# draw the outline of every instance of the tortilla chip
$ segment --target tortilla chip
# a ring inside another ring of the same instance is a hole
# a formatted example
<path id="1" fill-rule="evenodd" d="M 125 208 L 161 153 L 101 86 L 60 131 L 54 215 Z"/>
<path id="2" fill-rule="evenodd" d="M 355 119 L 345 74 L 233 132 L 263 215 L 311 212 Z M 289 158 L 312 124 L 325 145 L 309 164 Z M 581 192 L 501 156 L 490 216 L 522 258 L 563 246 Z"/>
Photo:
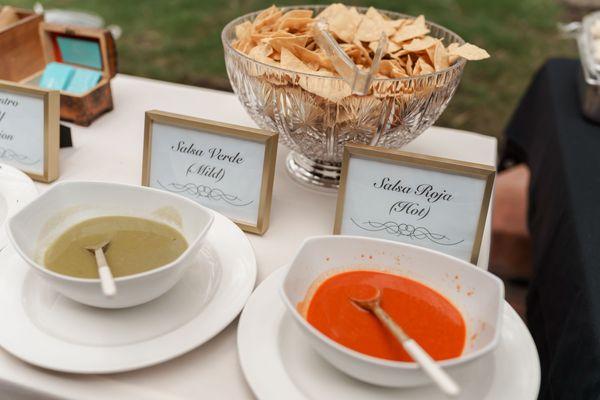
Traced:
<path id="1" fill-rule="evenodd" d="M 379 69 L 379 73 L 387 77 L 392 78 L 396 78 L 407 77 L 409 76 L 401 65 L 397 61 L 393 60 L 381 60 Z"/>
<path id="2" fill-rule="evenodd" d="M 447 50 L 449 53 L 451 52 L 460 46 L 459 43 L 453 42 L 447 46 Z"/>
<path id="3" fill-rule="evenodd" d="M 460 46 L 450 48 L 454 43 L 449 46 L 448 51 L 449 56 L 456 56 L 464 58 L 468 60 L 479 60 L 486 59 L 490 57 L 489 53 L 485 50 L 474 45 L 469 43 L 466 43 Z"/>
<path id="4" fill-rule="evenodd" d="M 284 19 L 281 19 L 278 24 L 277 27 L 278 30 L 283 30 L 287 29 L 291 31 L 308 31 L 309 27 L 313 20 L 312 18 L 288 18 Z"/>
<path id="5" fill-rule="evenodd" d="M 427 53 L 434 67 L 435 71 L 440 71 L 450 66 L 449 60 L 448 53 L 446 49 L 440 40 L 436 45 L 427 49 Z"/>
<path id="6" fill-rule="evenodd" d="M 289 48 L 296 45 L 303 47 L 305 46 L 310 36 L 303 35 L 305 36 L 293 36 L 288 37 L 279 37 L 263 39 L 263 41 L 271 45 L 276 51 L 281 52 L 281 48 Z"/>
<path id="7" fill-rule="evenodd" d="M 280 61 L 281 67 L 294 71 L 299 72 L 315 72 L 311 69 L 291 52 L 291 51 L 286 48 L 282 48 L 280 57 L 281 57 Z"/>
<path id="8" fill-rule="evenodd" d="M 301 9 L 297 9 L 295 10 L 291 10 L 285 13 L 282 17 L 283 19 L 290 18 L 312 18 L 313 14 L 313 10 Z"/>
<path id="9" fill-rule="evenodd" d="M 253 24 L 249 21 L 245 21 L 244 23 L 240 24 L 235 27 L 236 38 L 240 40 L 248 39 L 251 35 L 253 30 Z"/>
<path id="10" fill-rule="evenodd" d="M 261 43 L 250 50 L 248 54 L 250 57 L 258 61 L 263 62 L 270 63 L 270 59 L 269 57 L 273 52 L 273 48 L 269 44 L 265 43 Z"/>
<path id="11" fill-rule="evenodd" d="M 412 75 L 420 75 L 421 73 L 421 68 L 420 57 L 415 63 L 412 71 Z"/>
<path id="12" fill-rule="evenodd" d="M 300 86 L 309 92 L 322 97 L 334 103 L 338 103 L 346 97 L 350 96 L 352 93 L 350 86 L 344 81 L 340 79 L 321 79 L 317 77 L 306 76 L 308 77 L 302 77 L 299 82 Z M 337 75 L 327 70 L 322 69 L 316 72 L 316 74 L 326 77 L 333 77 Z"/>
<path id="13" fill-rule="evenodd" d="M 459 56 L 455 55 L 452 54 L 452 53 L 455 49 L 459 47 L 459 44 L 457 43 L 452 43 L 446 47 L 446 52 L 447 50 L 449 64 L 452 65 L 458 60 Z"/>
<path id="14" fill-rule="evenodd" d="M 293 38 L 295 35 L 285 31 L 275 31 L 275 32 L 253 33 L 251 35 L 251 40 L 252 40 L 258 44 L 258 43 L 263 41 L 266 39 L 277 38 L 281 37 L 286 38 L 286 37 Z"/>
<path id="15" fill-rule="evenodd" d="M 354 45 L 358 48 L 359 52 L 359 57 L 362 57 L 363 63 L 362 63 L 358 65 L 370 66 L 372 62 L 369 51 L 365 48 L 359 40 L 355 40 Z"/>
<path id="16" fill-rule="evenodd" d="M 409 54 L 406 60 L 406 62 L 404 66 L 404 68 L 410 76 L 414 74 L 413 67 L 413 63 L 412 59 Z"/>
<path id="17" fill-rule="evenodd" d="M 236 40 L 232 43 L 232 47 L 237 50 L 245 54 L 248 54 L 249 52 L 255 45 L 251 40 L 245 39 L 243 40 Z"/>
<path id="18" fill-rule="evenodd" d="M 270 6 L 270 7 L 260 12 L 257 16 L 254 21 L 254 23 L 257 23 L 263 20 L 276 13 L 281 13 L 281 12 L 277 6 L 273 5 Z"/>
<path id="19" fill-rule="evenodd" d="M 391 20 L 387 19 L 373 7 L 369 7 L 363 18 L 367 18 L 377 22 L 381 25 L 384 31 L 388 37 L 394 34 L 396 30 L 399 25 L 398 22 L 400 20 Z"/>
<path id="20" fill-rule="evenodd" d="M 320 67 L 312 69 L 318 70 L 321 66 L 329 70 L 333 70 L 333 66 L 331 62 L 325 54 L 314 51 L 311 51 L 303 47 L 295 45 L 288 49 L 297 57 L 302 61 L 308 64 L 316 64 Z"/>
<path id="21" fill-rule="evenodd" d="M 399 43 L 405 42 L 405 41 L 423 36 L 431 32 L 426 26 L 424 17 L 425 16 L 421 15 L 408 24 L 403 24 L 398 30 L 392 37 L 392 41 Z"/>
<path id="22" fill-rule="evenodd" d="M 374 8 L 370 7 L 366 14 L 362 16 L 360 23 L 355 34 L 355 40 L 359 40 L 365 42 L 369 42 L 378 41 L 383 32 L 387 37 L 395 33 L 395 28 L 386 25 L 383 18 Z"/>
<path id="23" fill-rule="evenodd" d="M 360 64 L 361 60 L 360 59 L 363 53 L 359 47 L 354 44 L 343 44 L 341 46 L 344 51 L 357 65 Z"/>
<path id="24" fill-rule="evenodd" d="M 340 40 L 346 43 L 352 43 L 354 39 L 357 29 L 362 17 L 358 12 L 355 7 L 348 9 L 345 5 L 339 4 L 333 4 L 325 9 L 318 17 L 323 19 L 327 22 L 329 31 Z"/>
<path id="25" fill-rule="evenodd" d="M 265 43 L 262 43 L 254 47 L 248 52 L 248 56 L 257 61 L 261 63 L 273 66 L 279 66 L 279 63 L 273 60 L 270 56 L 273 52 L 273 50 L 271 46 Z M 264 75 L 266 71 L 265 67 L 254 63 L 250 65 L 249 74 L 252 76 L 260 76 Z"/>
<path id="26" fill-rule="evenodd" d="M 401 50 L 401 47 L 397 45 L 397 44 L 393 42 L 388 40 L 386 49 L 383 54 L 391 54 Z M 371 49 L 374 53 L 376 52 L 378 47 L 379 41 L 374 41 L 370 43 L 369 44 L 369 49 Z"/>
<path id="27" fill-rule="evenodd" d="M 427 49 L 436 45 L 440 40 L 429 36 L 422 39 L 414 39 L 410 42 L 403 45 L 403 49 L 412 52 L 418 52 L 423 51 Z"/>
<path id="28" fill-rule="evenodd" d="M 277 21 L 283 15 L 282 11 L 278 8 L 273 5 L 272 6 L 260 13 L 256 18 L 253 24 L 255 30 L 259 31 L 267 29 Z"/>
<path id="29" fill-rule="evenodd" d="M 347 7 L 344 5 L 340 3 L 333 3 L 327 7 L 320 13 L 318 14 L 317 18 L 321 18 L 327 21 L 327 19 L 341 12 L 347 12 Z"/>
<path id="30" fill-rule="evenodd" d="M 422 75 L 429 74 L 435 72 L 434 68 L 426 61 L 424 57 L 419 57 L 413 69 L 413 74 L 416 75 Z"/>

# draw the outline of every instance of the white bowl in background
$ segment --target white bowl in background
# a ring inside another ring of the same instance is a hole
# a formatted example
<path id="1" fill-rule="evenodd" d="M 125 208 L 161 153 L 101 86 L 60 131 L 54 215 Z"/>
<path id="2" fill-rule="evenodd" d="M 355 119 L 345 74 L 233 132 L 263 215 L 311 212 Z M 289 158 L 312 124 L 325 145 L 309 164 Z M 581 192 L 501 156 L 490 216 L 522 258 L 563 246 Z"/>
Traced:
<path id="1" fill-rule="evenodd" d="M 34 271 L 56 290 L 67 297 L 84 304 L 105 308 L 123 308 L 145 303 L 158 297 L 174 286 L 194 260 L 214 219 L 213 213 L 206 208 L 182 196 L 146 187 L 100 182 L 77 182 L 73 181 L 56 184 L 9 219 L 7 223 L 7 232 L 10 240 L 20 256 L 31 266 Z M 164 223 L 178 230 L 188 242 L 188 248 L 173 262 L 157 268 L 136 274 L 115 278 L 117 294 L 110 298 L 103 295 L 99 279 L 78 278 L 60 274 L 47 269 L 43 265 L 44 252 L 52 242 L 69 228 L 85 220 L 102 216 L 128 216 L 144 218 Z"/>
<path id="2" fill-rule="evenodd" d="M 415 363 L 391 361 L 365 355 L 337 343 L 313 327 L 297 310 L 298 303 L 302 301 L 312 284 L 319 279 L 337 272 L 365 269 L 393 273 L 418 281 L 441 293 L 460 310 L 466 325 L 466 341 L 462 356 L 438 362 L 450 374 L 493 350 L 497 346 L 500 339 L 504 291 L 504 285 L 499 278 L 464 261 L 435 251 L 413 245 L 383 240 L 348 236 L 323 236 L 306 239 L 285 274 L 281 289 L 282 298 L 293 318 L 315 350 L 335 367 L 356 379 L 376 385 L 392 387 L 409 387 L 431 383 L 430 379 Z"/>

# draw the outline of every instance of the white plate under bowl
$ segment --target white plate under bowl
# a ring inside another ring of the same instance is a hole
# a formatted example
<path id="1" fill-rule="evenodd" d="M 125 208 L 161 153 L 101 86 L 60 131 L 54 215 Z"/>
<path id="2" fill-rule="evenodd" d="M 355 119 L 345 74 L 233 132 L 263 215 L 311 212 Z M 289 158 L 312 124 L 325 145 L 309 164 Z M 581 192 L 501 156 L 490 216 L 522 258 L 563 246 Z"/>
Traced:
<path id="1" fill-rule="evenodd" d="M 349 377 L 336 369 L 314 352 L 307 339 L 297 327 L 280 299 L 279 288 L 285 272 L 283 267 L 269 276 L 253 293 L 243 311 L 238 326 L 238 350 L 242 370 L 255 395 L 262 400 L 346 399 L 393 400 L 447 399 L 434 385 L 407 389 L 384 388 L 364 383 Z M 453 376 L 463 389 L 459 399 L 488 400 L 494 399 L 533 400 L 537 398 L 540 381 L 540 366 L 536 348 L 527 328 L 513 309 L 505 303 L 501 342 L 495 351 L 470 365 L 460 376 Z"/>
<path id="2" fill-rule="evenodd" d="M 32 180 L 25 174 L 19 170 L 11 166 L 4 164 L 0 164 L 0 252 L 8 244 L 8 240 L 5 230 L 5 224 L 6 220 L 38 195 L 37 190 Z"/>
<path id="3" fill-rule="evenodd" d="M 247 238 L 235 224 L 222 215 L 215 213 L 215 221 L 197 258 L 197 263 L 189 268 L 179 283 L 164 295 L 146 304 L 125 309 L 113 310 L 89 307 L 70 300 L 51 289 L 10 247 L 0 254 L 0 311 L 3 321 L 0 331 L 0 346 L 18 358 L 40 367 L 69 373 L 114 373 L 137 369 L 157 364 L 181 355 L 206 342 L 226 327 L 240 312 L 254 287 L 257 271 L 254 252 Z"/>

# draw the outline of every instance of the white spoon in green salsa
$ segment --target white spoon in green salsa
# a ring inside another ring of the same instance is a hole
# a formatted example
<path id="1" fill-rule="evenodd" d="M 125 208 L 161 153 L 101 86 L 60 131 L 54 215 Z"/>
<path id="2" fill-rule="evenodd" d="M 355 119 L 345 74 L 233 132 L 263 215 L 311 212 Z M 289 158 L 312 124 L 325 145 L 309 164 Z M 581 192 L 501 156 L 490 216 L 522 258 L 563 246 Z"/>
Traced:
<path id="1" fill-rule="evenodd" d="M 110 241 L 106 241 L 94 246 L 89 246 L 85 248 L 95 255 L 96 262 L 98 267 L 98 272 L 101 282 L 102 291 L 105 296 L 110 297 L 114 296 L 116 293 L 116 287 L 113 275 L 105 257 L 105 252 L 110 244 Z"/>

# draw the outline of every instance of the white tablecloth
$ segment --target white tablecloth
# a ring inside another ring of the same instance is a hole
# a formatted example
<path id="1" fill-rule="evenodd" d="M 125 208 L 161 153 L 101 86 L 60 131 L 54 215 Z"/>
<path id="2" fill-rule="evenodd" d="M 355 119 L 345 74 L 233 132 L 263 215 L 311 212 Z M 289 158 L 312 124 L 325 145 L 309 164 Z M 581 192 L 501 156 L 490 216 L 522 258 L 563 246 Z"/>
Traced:
<path id="1" fill-rule="evenodd" d="M 237 320 L 214 339 L 188 354 L 161 365 L 133 372 L 102 376 L 86 376 L 55 373 L 30 366 L 0 350 L 0 399 L 37 399 L 47 397 L 55 397 L 81 400 L 88 399 L 236 399 L 252 398 L 252 394 L 242 375 L 237 356 L 236 339 Z M 127 76 L 119 75 L 112 82 L 115 109 L 97 120 L 88 128 L 72 126 L 74 147 L 60 150 L 60 180 L 96 180 L 140 184 L 141 178 L 144 114 L 146 110 L 156 109 L 248 126 L 255 126 L 233 94 Z M 275 269 L 289 262 L 302 240 L 309 236 L 332 233 L 336 196 L 317 192 L 299 186 L 287 175 L 284 164 L 287 148 L 279 146 L 270 228 L 263 237 L 247 234 L 256 252 L 258 267 L 258 284 Z M 434 127 L 404 148 L 409 151 L 491 165 L 495 165 L 497 146 L 496 138 L 456 130 Z M 479 265 L 487 268 L 490 242 L 490 218 L 488 218 Z M 45 191 L 49 185 L 37 184 L 39 191 Z"/>

